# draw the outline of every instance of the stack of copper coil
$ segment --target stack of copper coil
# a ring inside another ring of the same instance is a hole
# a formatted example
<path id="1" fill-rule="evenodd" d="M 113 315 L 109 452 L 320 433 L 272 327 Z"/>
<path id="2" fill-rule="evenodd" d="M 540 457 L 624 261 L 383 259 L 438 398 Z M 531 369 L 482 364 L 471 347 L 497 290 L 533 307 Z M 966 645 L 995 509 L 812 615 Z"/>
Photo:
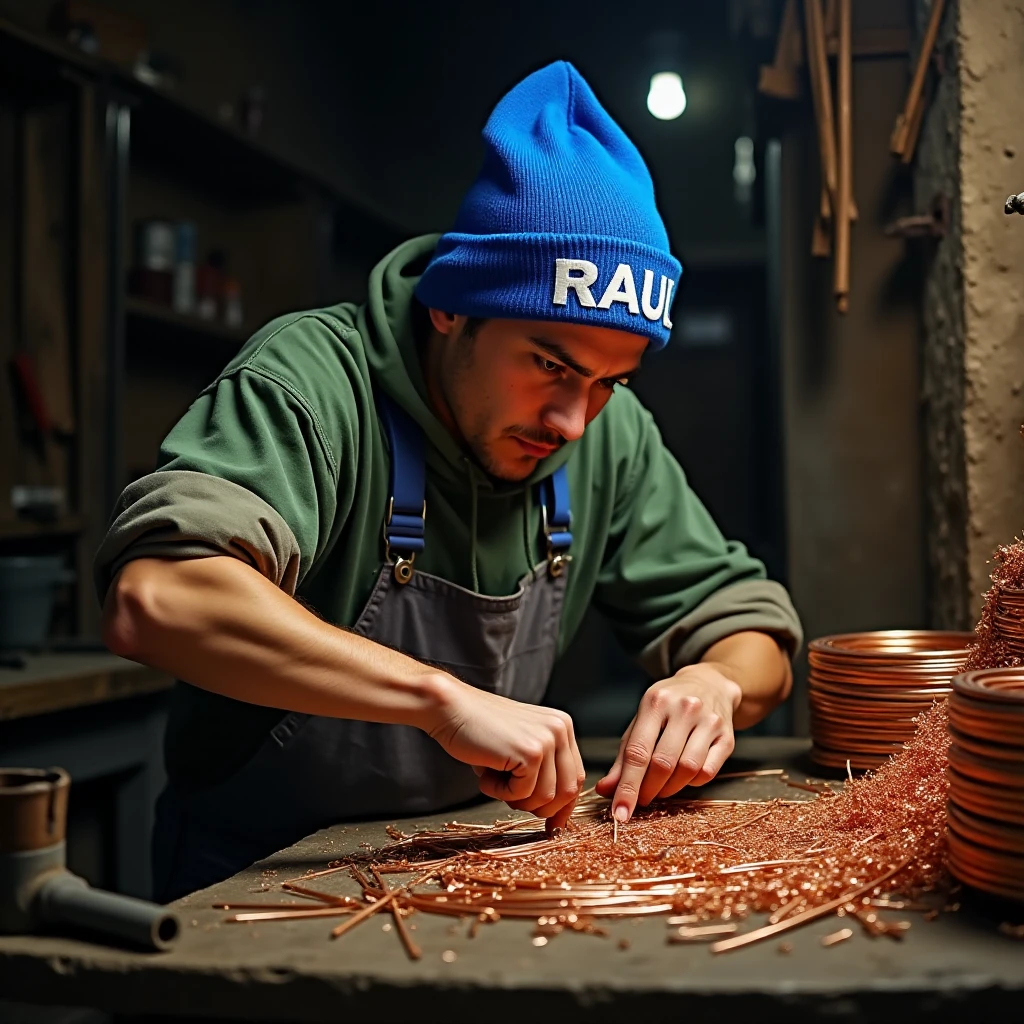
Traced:
<path id="1" fill-rule="evenodd" d="M 999 587 L 996 592 L 993 613 L 993 624 L 995 636 L 1001 647 L 1004 658 L 1024 663 L 1024 591 Z"/>
<path id="2" fill-rule="evenodd" d="M 915 734 L 914 718 L 951 692 L 951 679 L 963 669 L 974 634 L 966 632 L 915 631 L 878 631 L 835 635 L 814 640 L 809 647 L 809 698 L 811 715 L 812 757 L 819 764 L 831 767 L 877 768 Z"/>
<path id="3" fill-rule="evenodd" d="M 989 893 L 1024 901 L 1024 668 L 998 668 L 967 672 L 955 678 L 948 706 L 950 728 L 948 833 L 950 870 L 959 880 Z"/>

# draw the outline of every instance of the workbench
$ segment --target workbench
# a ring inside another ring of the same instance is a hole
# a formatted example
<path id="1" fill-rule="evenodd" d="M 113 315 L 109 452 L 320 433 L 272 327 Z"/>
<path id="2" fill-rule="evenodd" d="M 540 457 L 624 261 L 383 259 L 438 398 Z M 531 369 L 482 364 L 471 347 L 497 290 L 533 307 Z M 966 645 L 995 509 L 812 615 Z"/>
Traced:
<path id="1" fill-rule="evenodd" d="M 20 655 L 18 668 L 0 665 L 0 721 L 39 715 L 169 690 L 174 680 L 166 674 L 104 651 L 79 652 Z"/>
<path id="2" fill-rule="evenodd" d="M 716 957 L 703 945 L 668 945 L 664 917 L 604 921 L 609 938 L 565 932 L 538 948 L 530 942 L 534 922 L 507 920 L 484 926 L 470 939 L 467 922 L 419 913 L 410 919 L 423 959 L 410 962 L 386 914 L 370 918 L 334 942 L 328 935 L 336 920 L 232 924 L 214 902 L 282 900 L 274 885 L 362 848 L 388 842 L 383 821 L 339 825 L 310 836 L 222 883 L 178 901 L 184 932 L 176 947 L 164 955 L 129 952 L 62 937 L 0 937 L 0 993 L 11 999 L 102 1008 L 128 1017 L 158 1015 L 256 1021 L 528 1021 L 532 1019 L 605 1021 L 642 1020 L 788 1022 L 829 1020 L 916 1021 L 1019 1019 L 1024 995 L 1024 942 L 999 933 L 1000 921 L 1020 921 L 1024 910 L 959 893 L 960 909 L 926 922 L 921 914 L 900 912 L 914 922 L 903 941 L 867 937 L 858 927 L 852 939 L 833 948 L 822 947 L 821 938 L 838 927 L 835 917 L 815 922 L 781 936 L 793 949 L 784 954 L 777 938 Z M 804 741 L 760 738 L 741 741 L 725 772 L 783 766 L 796 781 L 814 774 Z M 715 781 L 701 795 L 759 798 L 800 795 L 776 777 Z M 451 820 L 490 822 L 510 813 L 504 805 L 487 803 L 468 810 L 397 822 L 405 832 Z M 313 883 L 331 893 L 358 895 L 355 883 L 341 872 Z M 589 744 L 584 751 L 591 765 L 616 746 Z"/>
<path id="3" fill-rule="evenodd" d="M 73 777 L 69 827 L 69 863 L 92 880 L 131 895 L 148 896 L 151 890 L 149 844 L 155 800 L 165 782 L 162 753 L 167 701 L 173 677 L 99 649 L 31 654 L 15 659 L 18 667 L 0 666 L 0 764 L 9 767 L 64 767 Z"/>

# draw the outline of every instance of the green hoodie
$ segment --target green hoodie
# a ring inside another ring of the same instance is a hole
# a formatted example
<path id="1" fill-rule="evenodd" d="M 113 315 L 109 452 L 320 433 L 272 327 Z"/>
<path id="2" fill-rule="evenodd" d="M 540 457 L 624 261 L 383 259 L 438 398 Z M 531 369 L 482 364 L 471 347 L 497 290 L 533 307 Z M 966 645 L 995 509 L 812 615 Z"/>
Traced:
<path id="1" fill-rule="evenodd" d="M 657 679 L 694 660 L 720 638 L 748 628 L 771 632 L 795 651 L 800 641 L 800 623 L 782 586 L 766 580 L 763 566 L 738 543 L 725 541 L 662 441 L 650 415 L 627 389 L 618 390 L 581 438 L 541 461 L 530 480 L 512 484 L 494 481 L 472 461 L 430 411 L 412 324 L 413 289 L 437 239 L 431 235 L 403 243 L 372 271 L 367 305 L 343 304 L 281 317 L 259 331 L 185 413 L 161 446 L 158 471 L 132 483 L 122 494 L 96 561 L 96 584 L 102 601 L 115 573 L 133 557 L 234 554 L 340 627 L 355 624 L 384 561 L 382 525 L 388 493 L 389 451 L 375 409 L 373 389 L 386 391 L 421 425 L 427 439 L 426 546 L 415 568 L 487 595 L 511 594 L 522 576 L 544 557 L 533 485 L 567 461 L 573 517 L 572 560 L 560 626 L 559 653 L 564 652 L 591 603 L 606 615 L 623 645 Z M 184 789 L 202 788 L 227 778 L 253 754 L 283 712 L 239 702 L 185 684 L 176 686 L 165 748 L 169 777 Z"/>

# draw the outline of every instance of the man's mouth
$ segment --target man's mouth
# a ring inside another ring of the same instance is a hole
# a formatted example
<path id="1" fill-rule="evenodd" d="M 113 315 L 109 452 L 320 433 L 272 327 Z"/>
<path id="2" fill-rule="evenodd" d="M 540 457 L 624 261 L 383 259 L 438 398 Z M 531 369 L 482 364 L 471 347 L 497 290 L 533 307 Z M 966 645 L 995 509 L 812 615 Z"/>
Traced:
<path id="1" fill-rule="evenodd" d="M 513 440 L 515 440 L 522 449 L 525 454 L 531 457 L 539 459 L 545 458 L 554 452 L 558 446 L 537 444 L 532 442 L 527 441 L 517 436 L 513 436 Z"/>

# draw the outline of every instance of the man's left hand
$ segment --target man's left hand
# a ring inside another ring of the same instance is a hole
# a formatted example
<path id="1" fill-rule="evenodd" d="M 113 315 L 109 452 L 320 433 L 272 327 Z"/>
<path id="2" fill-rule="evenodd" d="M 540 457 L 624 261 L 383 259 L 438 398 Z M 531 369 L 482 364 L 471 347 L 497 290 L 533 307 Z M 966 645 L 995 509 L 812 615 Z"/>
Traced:
<path id="1" fill-rule="evenodd" d="M 597 783 L 597 792 L 603 796 L 613 796 L 612 813 L 620 821 L 627 821 L 637 806 L 646 806 L 657 797 L 669 797 L 688 785 L 703 785 L 715 776 L 734 749 L 733 716 L 744 694 L 739 685 L 708 662 L 684 667 L 672 677 L 654 684 L 646 691 L 635 716 L 623 736 L 616 759 L 607 775 Z"/>

